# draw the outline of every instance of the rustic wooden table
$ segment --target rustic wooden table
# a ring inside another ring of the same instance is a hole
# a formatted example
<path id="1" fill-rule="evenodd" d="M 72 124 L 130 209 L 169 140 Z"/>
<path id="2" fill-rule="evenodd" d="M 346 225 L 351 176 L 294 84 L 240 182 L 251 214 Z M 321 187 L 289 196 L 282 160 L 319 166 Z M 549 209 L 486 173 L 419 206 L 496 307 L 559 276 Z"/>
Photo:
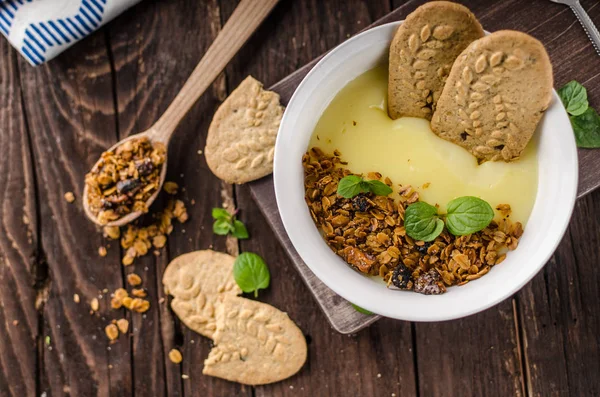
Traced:
<path id="1" fill-rule="evenodd" d="M 404 16 L 424 1 L 373 0 L 284 0 L 189 114 L 177 132 L 170 155 L 169 177 L 187 188 L 183 198 L 196 204 L 189 207 L 190 219 L 183 227 L 176 227 L 160 257 L 146 257 L 123 269 L 118 244 L 113 243 L 104 259 L 96 251 L 105 242 L 96 228 L 85 219 L 80 200 L 84 175 L 102 151 L 117 140 L 149 127 L 168 105 L 236 5 L 236 0 L 146 0 L 45 66 L 32 68 L 2 39 L 0 45 L 0 286 L 0 396 L 118 396 L 123 395 L 152 396 L 330 396 L 344 395 L 379 396 L 451 396 L 600 395 L 600 207 L 600 190 L 579 200 L 569 229 L 552 260 L 522 291 L 492 309 L 464 319 L 441 323 L 412 323 L 383 319 L 355 335 L 345 336 L 333 331 L 252 201 L 248 188 L 226 186 L 211 174 L 198 150 L 203 148 L 208 124 L 217 106 L 248 73 L 270 85 L 399 6 Z M 220 250 L 257 252 L 267 259 L 272 273 L 272 285 L 259 298 L 288 312 L 307 336 L 310 359 L 298 375 L 277 384 L 252 388 L 201 375 L 202 363 L 211 347 L 210 341 L 183 327 L 160 299 L 165 297 L 159 282 L 169 259 L 186 252 L 211 247 Z M 600 60 L 569 8 L 544 0 L 508 1 L 464 0 L 488 30 L 515 28 L 537 36 L 547 47 L 557 72 L 556 87 L 574 78 L 587 85 L 592 105 L 600 107 Z M 124 275 L 134 271 L 144 278 L 153 307 L 144 316 L 111 310 L 104 289 L 113 290 L 124 285 Z M 212 235 L 210 209 L 226 200 L 234 200 L 253 237 L 239 243 Z M 132 326 L 131 336 L 109 345 L 102 329 L 111 320 L 126 315 Z M 596 0 L 581 0 L 593 19 L 600 24 L 600 8 Z M 182 349 L 184 360 L 179 366 L 171 363 L 165 354 L 174 346 Z M 89 314 L 89 301 L 101 294 L 99 314 Z M 71 205 L 62 198 L 66 191 L 76 191 L 79 201 Z M 81 303 L 75 303 L 72 295 L 79 294 Z"/>

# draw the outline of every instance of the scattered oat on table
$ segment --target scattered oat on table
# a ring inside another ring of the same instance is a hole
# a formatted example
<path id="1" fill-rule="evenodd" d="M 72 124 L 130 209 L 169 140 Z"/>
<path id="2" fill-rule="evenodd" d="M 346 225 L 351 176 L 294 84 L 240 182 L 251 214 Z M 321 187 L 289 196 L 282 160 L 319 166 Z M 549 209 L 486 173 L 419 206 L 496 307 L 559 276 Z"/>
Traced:
<path id="1" fill-rule="evenodd" d="M 134 287 L 139 286 L 142 282 L 142 280 L 140 276 L 135 273 L 131 273 L 127 275 L 127 281 L 129 284 L 129 285 Z"/>
<path id="2" fill-rule="evenodd" d="M 73 192 L 68 191 L 70 192 L 66 192 L 64 195 L 65 200 L 69 203 L 73 203 L 75 201 L 75 197 L 73 193 Z"/>
<path id="3" fill-rule="evenodd" d="M 119 330 L 122 334 L 126 334 L 128 330 L 129 326 L 129 321 L 126 319 L 122 318 L 122 319 L 117 320 L 117 324 L 116 324 Z"/>
<path id="4" fill-rule="evenodd" d="M 92 311 L 97 312 L 99 309 L 99 302 L 97 298 L 93 298 L 91 301 L 90 306 Z"/>
<path id="5" fill-rule="evenodd" d="M 104 257 L 107 255 L 107 251 L 106 247 L 102 246 L 101 245 L 98 249 L 98 252 L 99 256 Z"/>
<path id="6" fill-rule="evenodd" d="M 114 324 L 110 324 L 105 327 L 105 333 L 111 342 L 117 339 L 119 335 L 119 331 L 117 326 Z"/>
<path id="7" fill-rule="evenodd" d="M 76 292 L 73 296 L 73 299 L 75 303 L 80 303 L 80 298 L 78 294 Z"/>
<path id="8" fill-rule="evenodd" d="M 183 358 L 181 353 L 179 350 L 175 349 L 171 349 L 168 354 L 170 361 L 176 364 L 177 364 L 181 363 Z"/>
<path id="9" fill-rule="evenodd" d="M 163 190 L 167 193 L 171 195 L 173 195 L 177 194 L 179 187 L 177 183 L 170 181 L 166 181 L 163 186 Z"/>

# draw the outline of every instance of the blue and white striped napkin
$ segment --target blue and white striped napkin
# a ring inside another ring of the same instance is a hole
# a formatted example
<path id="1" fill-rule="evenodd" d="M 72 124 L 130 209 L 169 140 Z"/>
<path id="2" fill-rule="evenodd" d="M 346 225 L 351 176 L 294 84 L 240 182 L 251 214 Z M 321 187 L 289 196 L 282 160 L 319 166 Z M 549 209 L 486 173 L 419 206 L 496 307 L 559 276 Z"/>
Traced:
<path id="1" fill-rule="evenodd" d="M 51 59 L 81 39 L 141 0 L 0 0 L 0 31 L 19 52 L 33 65 L 39 65 Z"/>

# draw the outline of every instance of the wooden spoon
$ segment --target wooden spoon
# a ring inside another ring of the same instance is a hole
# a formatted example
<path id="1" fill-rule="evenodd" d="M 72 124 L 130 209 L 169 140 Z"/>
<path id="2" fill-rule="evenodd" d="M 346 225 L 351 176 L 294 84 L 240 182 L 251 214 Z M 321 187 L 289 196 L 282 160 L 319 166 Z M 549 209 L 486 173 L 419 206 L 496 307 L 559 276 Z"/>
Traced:
<path id="1" fill-rule="evenodd" d="M 127 141 L 145 136 L 152 142 L 162 143 L 167 148 L 174 131 L 180 122 L 195 103 L 220 73 L 275 6 L 278 0 L 241 0 L 235 10 L 171 104 L 157 122 L 147 130 L 141 133 L 129 136 L 107 150 L 112 151 Z M 142 213 L 138 211 L 128 214 L 103 226 L 124 226 L 139 217 Z M 101 225 L 89 207 L 88 200 L 88 189 L 86 184 L 83 194 L 83 206 L 87 217 L 95 223 Z M 161 189 L 165 180 L 168 156 L 162 167 L 160 178 L 160 185 L 156 192 L 146 202 L 148 208 L 153 203 Z"/>

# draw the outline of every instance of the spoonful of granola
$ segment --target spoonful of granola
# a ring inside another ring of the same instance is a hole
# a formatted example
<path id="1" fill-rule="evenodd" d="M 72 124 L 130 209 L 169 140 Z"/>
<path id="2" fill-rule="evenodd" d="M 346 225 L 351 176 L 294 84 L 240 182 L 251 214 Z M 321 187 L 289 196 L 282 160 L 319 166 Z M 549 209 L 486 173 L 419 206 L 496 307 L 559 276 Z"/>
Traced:
<path id="1" fill-rule="evenodd" d="M 165 180 L 167 167 L 167 150 L 170 139 L 177 126 L 198 99 L 216 78 L 251 35 L 270 12 L 278 0 L 242 0 L 166 111 L 154 125 L 144 132 L 125 138 L 103 153 L 86 177 L 83 195 L 83 207 L 88 218 L 97 224 L 105 226 L 122 226 L 128 224 L 147 211 L 156 198 Z"/>

